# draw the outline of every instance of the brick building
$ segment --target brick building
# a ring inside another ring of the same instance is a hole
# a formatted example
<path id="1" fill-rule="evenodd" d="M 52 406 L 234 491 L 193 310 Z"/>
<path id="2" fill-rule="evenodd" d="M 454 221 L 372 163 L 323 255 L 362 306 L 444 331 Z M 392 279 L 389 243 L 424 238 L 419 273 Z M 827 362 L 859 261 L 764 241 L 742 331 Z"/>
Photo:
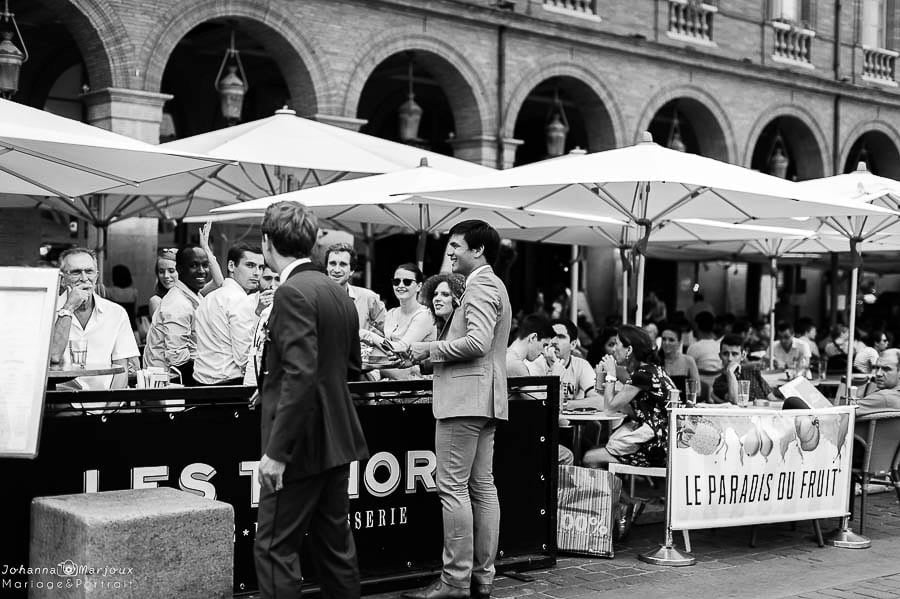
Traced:
<path id="1" fill-rule="evenodd" d="M 300 114 L 385 137 L 397 138 L 399 108 L 411 91 L 424 112 L 415 143 L 491 166 L 506 167 L 547 157 L 546 126 L 561 116 L 568 127 L 565 150 L 578 146 L 593 151 L 634 143 L 648 129 L 659 143 L 799 180 L 844 172 L 865 159 L 875 173 L 900 179 L 900 96 L 895 79 L 896 49 L 900 44 L 896 2 L 881 0 L 415 0 L 9 0 L 31 55 L 23 70 L 17 101 L 68 115 L 151 142 L 199 133 L 225 126 L 214 81 L 232 32 L 241 54 L 249 87 L 241 119 L 263 118 L 286 102 Z M 696 269 L 691 264 L 651 263 L 651 285 L 670 305 L 686 303 L 684 280 L 701 278 L 709 299 L 758 287 L 759 273 L 753 270 L 736 289 L 729 269 Z M 589 250 L 585 284 L 595 311 L 613 312 L 617 287 L 611 283 L 618 261 L 611 250 Z M 569 251 L 520 246 L 517 297 L 524 304 L 540 287 L 536 274 L 565 263 Z M 823 273 L 805 268 L 790 278 L 806 280 L 808 293 L 796 298 L 805 313 L 819 313 Z"/>

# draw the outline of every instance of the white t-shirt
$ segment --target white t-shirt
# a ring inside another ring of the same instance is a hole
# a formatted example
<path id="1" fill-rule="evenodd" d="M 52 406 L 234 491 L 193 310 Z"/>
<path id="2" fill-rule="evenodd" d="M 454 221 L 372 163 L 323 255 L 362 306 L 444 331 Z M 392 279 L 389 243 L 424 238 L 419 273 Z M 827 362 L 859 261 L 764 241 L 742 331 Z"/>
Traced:
<path id="1" fill-rule="evenodd" d="M 550 374 L 560 378 L 560 401 L 574 399 L 584 399 L 587 392 L 595 388 L 596 382 L 596 375 L 594 370 L 586 360 L 575 356 L 570 356 L 568 364 L 564 364 L 562 360 L 558 360 L 554 364 Z"/>
<path id="2" fill-rule="evenodd" d="M 716 372 L 722 369 L 722 364 L 719 354 L 720 350 L 720 342 L 713 339 L 703 339 L 694 342 L 688 347 L 686 354 L 694 359 L 698 369 L 701 373 L 706 372 Z"/>

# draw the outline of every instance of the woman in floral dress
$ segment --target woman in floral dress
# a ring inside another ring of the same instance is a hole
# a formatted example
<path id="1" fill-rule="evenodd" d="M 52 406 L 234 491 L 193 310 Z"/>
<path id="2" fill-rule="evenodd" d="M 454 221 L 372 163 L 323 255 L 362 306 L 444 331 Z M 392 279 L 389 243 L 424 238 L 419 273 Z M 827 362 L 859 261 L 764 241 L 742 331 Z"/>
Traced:
<path id="1" fill-rule="evenodd" d="M 634 326 L 624 324 L 619 330 L 614 354 L 604 357 L 604 372 L 615 372 L 616 365 L 624 366 L 632 378 L 615 392 L 613 383 L 605 386 L 605 403 L 609 411 L 618 411 L 628 414 L 623 424 L 612 432 L 606 446 L 590 450 L 584 455 L 583 464 L 589 467 L 600 467 L 613 461 L 636 466 L 665 467 L 668 445 L 668 428 L 667 403 L 670 391 L 677 388 L 659 364 L 656 350 L 646 332 Z"/>

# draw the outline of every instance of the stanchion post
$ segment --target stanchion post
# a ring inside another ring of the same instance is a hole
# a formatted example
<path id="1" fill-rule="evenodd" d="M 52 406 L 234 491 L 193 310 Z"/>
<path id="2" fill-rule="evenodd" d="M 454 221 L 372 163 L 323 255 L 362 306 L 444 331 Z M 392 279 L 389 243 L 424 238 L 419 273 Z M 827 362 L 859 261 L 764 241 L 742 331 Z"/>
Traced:
<path id="1" fill-rule="evenodd" d="M 674 453 L 677 423 L 678 407 L 669 411 L 669 434 L 666 473 L 666 496 L 665 529 L 664 543 L 655 551 L 637 556 L 642 561 L 654 565 L 678 567 L 696 565 L 696 559 L 689 553 L 683 553 L 674 547 L 671 525 L 671 515 L 673 495 L 672 472 L 672 461 Z"/>
<path id="2" fill-rule="evenodd" d="M 842 516 L 840 527 L 827 535 L 825 539 L 825 543 L 837 548 L 858 549 L 864 549 L 872 547 L 870 539 L 852 531 L 849 522 L 849 515 Z M 845 512 L 849 514 L 850 509 L 850 504 L 855 494 L 855 490 L 853 487 L 853 479 L 851 475 L 850 484 L 851 488 L 848 494 Z M 848 463 L 852 469 L 853 459 L 853 444 L 851 441 L 849 449 L 849 458 Z M 855 415 L 854 413 L 853 423 L 855 426 Z M 850 430 L 852 431 L 854 427 L 851 425 Z"/>

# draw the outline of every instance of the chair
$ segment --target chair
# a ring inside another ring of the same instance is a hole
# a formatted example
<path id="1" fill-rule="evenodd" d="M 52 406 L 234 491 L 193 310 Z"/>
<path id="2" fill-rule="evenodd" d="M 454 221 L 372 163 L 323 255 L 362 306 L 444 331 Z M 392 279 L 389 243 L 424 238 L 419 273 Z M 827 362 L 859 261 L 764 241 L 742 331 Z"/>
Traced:
<path id="1" fill-rule="evenodd" d="M 851 385 L 857 387 L 857 398 L 863 397 L 870 392 L 870 376 L 862 374 L 853 374 Z M 841 379 L 834 397 L 832 403 L 836 405 L 846 405 L 848 388 L 847 390 L 846 374 Z"/>
<path id="2" fill-rule="evenodd" d="M 642 467 L 629 465 L 618 463 L 610 463 L 607 470 L 612 474 L 626 476 L 630 476 L 630 495 L 633 499 L 637 499 L 638 506 L 635 510 L 634 519 L 636 520 L 643 508 L 644 503 L 649 500 L 645 498 L 635 498 L 635 476 L 641 476 L 649 478 L 659 478 L 666 479 L 667 475 L 666 468 L 662 467 Z M 691 548 L 690 539 L 688 530 L 681 530 L 686 552 L 691 553 Z"/>
<path id="3" fill-rule="evenodd" d="M 868 484 L 880 484 L 894 487 L 900 500 L 900 411 L 885 411 L 865 415 L 856 420 L 855 429 L 856 447 L 861 447 L 863 451 L 862 460 L 858 462 L 855 455 L 852 473 L 860 480 L 862 489 L 860 506 L 859 533 L 864 535 L 868 490 Z M 851 494 L 853 489 L 851 484 Z"/>

